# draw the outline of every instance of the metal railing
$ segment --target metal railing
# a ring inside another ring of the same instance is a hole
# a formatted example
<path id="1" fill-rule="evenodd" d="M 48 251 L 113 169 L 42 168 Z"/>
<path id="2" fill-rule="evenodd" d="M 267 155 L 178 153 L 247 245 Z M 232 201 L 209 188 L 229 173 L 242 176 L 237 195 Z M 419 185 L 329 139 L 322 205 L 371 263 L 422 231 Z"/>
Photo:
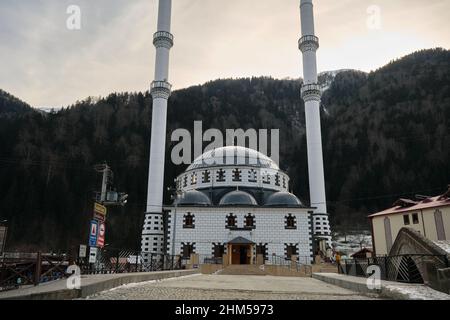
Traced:
<path id="1" fill-rule="evenodd" d="M 297 261 L 293 261 L 289 258 L 276 255 L 272 255 L 268 257 L 268 265 L 273 265 L 280 266 L 299 272 L 304 271 L 305 275 L 310 276 L 312 276 L 312 267 L 310 263 L 311 259 L 310 257 L 302 256 L 297 256 Z"/>
<path id="2" fill-rule="evenodd" d="M 70 263 L 70 259 L 68 255 L 52 254 L 38 252 L 40 253 L 4 253 L 0 258 L 0 291 L 8 290 L 20 287 L 26 285 L 33 285 L 35 286 L 41 283 L 47 282 L 60 279 L 66 277 L 66 270 Z"/>
<path id="3" fill-rule="evenodd" d="M 363 259 L 348 259 L 341 261 L 339 265 L 338 264 L 339 273 L 353 276 L 364 277 L 368 277 L 372 275 L 367 272 L 368 267 L 372 265 L 377 265 L 380 269 L 381 280 L 393 281 L 409 283 L 424 283 L 423 274 L 427 264 L 432 263 L 437 269 L 449 267 L 449 262 L 446 255 L 407 254 L 406 255 L 386 256 L 382 256 Z"/>
<path id="4" fill-rule="evenodd" d="M 182 264 L 181 257 L 172 255 L 148 253 L 134 250 L 128 250 L 108 248 L 99 251 L 99 257 L 96 263 L 86 263 L 86 261 L 79 261 L 82 274 L 101 274 L 122 273 L 145 272 L 172 270 L 177 270 L 182 268 Z"/>

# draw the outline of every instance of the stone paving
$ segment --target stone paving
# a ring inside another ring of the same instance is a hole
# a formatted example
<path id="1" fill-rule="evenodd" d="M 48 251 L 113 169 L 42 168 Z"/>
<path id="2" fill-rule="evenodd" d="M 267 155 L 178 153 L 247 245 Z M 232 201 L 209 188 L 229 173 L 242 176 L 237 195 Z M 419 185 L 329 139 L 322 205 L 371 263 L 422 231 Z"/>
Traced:
<path id="1" fill-rule="evenodd" d="M 366 296 L 312 278 L 292 277 L 257 276 L 219 275 L 193 275 L 180 278 L 126 285 L 88 297 L 88 299 L 105 300 L 279 300 L 356 300 L 377 299 L 377 296 Z"/>

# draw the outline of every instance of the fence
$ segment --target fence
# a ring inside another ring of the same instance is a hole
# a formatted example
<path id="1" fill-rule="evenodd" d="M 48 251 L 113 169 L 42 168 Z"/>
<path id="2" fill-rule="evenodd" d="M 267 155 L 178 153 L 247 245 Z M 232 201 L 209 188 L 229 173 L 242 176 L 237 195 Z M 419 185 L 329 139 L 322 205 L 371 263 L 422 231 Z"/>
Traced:
<path id="1" fill-rule="evenodd" d="M 46 254 L 38 253 L 4 253 L 2 257 L 0 257 L 0 291 L 7 290 L 24 285 L 37 285 L 41 283 L 59 279 L 66 276 L 65 271 L 69 264 L 69 257 L 66 255 Z"/>
<path id="2" fill-rule="evenodd" d="M 38 285 L 42 283 L 64 278 L 69 275 L 66 273 L 67 267 L 75 262 L 80 268 L 82 274 L 102 274 L 146 272 L 183 269 L 181 257 L 161 254 L 142 253 L 138 251 L 106 248 L 98 251 L 97 261 L 94 263 L 88 263 L 88 258 L 80 258 L 74 259 L 70 256 L 65 254 L 21 253 L 4 253 L 0 258 L 0 291 L 8 290 L 28 285 Z"/>
<path id="3" fill-rule="evenodd" d="M 86 260 L 82 260 L 78 261 L 78 264 L 81 268 L 81 274 L 104 274 L 119 273 L 142 272 L 147 272 L 183 269 L 182 261 L 180 256 L 175 256 L 163 254 L 156 254 L 143 252 L 132 250 L 126 250 L 110 248 L 99 250 L 96 263 L 87 263 Z"/>
<path id="4" fill-rule="evenodd" d="M 297 256 L 297 261 L 293 261 L 285 257 L 283 257 L 275 255 L 272 255 L 268 257 L 268 264 L 270 265 L 283 266 L 291 270 L 295 270 L 298 272 L 302 270 L 304 270 L 305 274 L 308 276 L 312 276 L 312 272 L 311 259 L 310 257 L 302 256 Z"/>
<path id="5" fill-rule="evenodd" d="M 387 256 L 374 257 L 365 259 L 349 259 L 341 261 L 339 267 L 339 273 L 361 277 L 368 277 L 372 274 L 368 274 L 367 270 L 370 265 L 377 265 L 380 269 L 381 280 L 393 281 L 409 283 L 424 283 L 423 273 L 426 268 L 425 264 L 432 262 L 437 269 L 449 267 L 449 262 L 446 255 L 434 255 L 412 254 L 407 255 Z"/>

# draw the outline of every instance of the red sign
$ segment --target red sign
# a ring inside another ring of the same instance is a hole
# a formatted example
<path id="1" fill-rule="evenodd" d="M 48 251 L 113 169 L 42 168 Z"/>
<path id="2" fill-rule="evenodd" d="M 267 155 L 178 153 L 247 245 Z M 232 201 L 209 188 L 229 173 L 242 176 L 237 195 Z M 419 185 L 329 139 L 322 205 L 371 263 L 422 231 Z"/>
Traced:
<path id="1" fill-rule="evenodd" d="M 102 247 L 104 246 L 105 242 L 105 223 L 103 222 L 99 222 L 98 232 L 97 241 L 97 247 L 103 248 Z"/>

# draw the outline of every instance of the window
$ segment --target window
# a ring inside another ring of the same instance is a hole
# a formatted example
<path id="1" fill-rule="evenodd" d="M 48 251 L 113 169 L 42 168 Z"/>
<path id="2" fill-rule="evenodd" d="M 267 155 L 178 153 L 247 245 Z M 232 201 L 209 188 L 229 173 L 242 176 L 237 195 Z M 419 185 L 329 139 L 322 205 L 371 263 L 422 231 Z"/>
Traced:
<path id="1" fill-rule="evenodd" d="M 187 187 L 187 176 L 186 174 L 183 178 L 183 187 Z"/>
<path id="2" fill-rule="evenodd" d="M 255 221 L 254 216 L 253 216 L 249 213 L 245 218 L 245 227 L 250 229 L 254 229 L 255 227 Z"/>
<path id="3" fill-rule="evenodd" d="M 233 178 L 232 180 L 236 182 L 238 182 L 242 181 L 241 169 L 240 171 L 237 167 L 236 169 L 234 169 L 232 173 L 233 173 Z"/>
<path id="4" fill-rule="evenodd" d="M 231 213 L 227 216 L 226 221 L 226 228 L 232 228 L 236 227 L 236 216 L 235 216 Z"/>
<path id="5" fill-rule="evenodd" d="M 257 173 L 255 169 L 251 169 L 250 171 L 249 169 L 248 181 L 251 182 L 257 182 Z"/>
<path id="6" fill-rule="evenodd" d="M 289 261 L 291 259 L 292 255 L 297 255 L 297 245 L 291 244 L 285 244 L 285 249 L 286 257 Z"/>
<path id="7" fill-rule="evenodd" d="M 289 214 L 289 215 L 285 217 L 285 229 L 297 229 L 296 222 L 296 217 L 291 214 Z"/>
<path id="8" fill-rule="evenodd" d="M 194 244 L 188 243 L 182 243 L 182 257 L 186 259 L 189 259 L 191 254 L 195 253 L 194 246 Z"/>
<path id="9" fill-rule="evenodd" d="M 203 183 L 207 183 L 211 182 L 211 175 L 209 170 L 207 170 L 202 172 L 202 181 Z"/>
<path id="10" fill-rule="evenodd" d="M 194 173 L 191 175 L 191 185 L 195 185 L 197 182 L 197 175 L 198 174 Z"/>
<path id="11" fill-rule="evenodd" d="M 217 243 L 213 243 L 213 254 L 214 258 L 222 258 L 224 253 L 225 246 L 223 244 Z"/>
<path id="12" fill-rule="evenodd" d="M 266 172 L 263 174 L 262 181 L 263 179 L 263 184 L 270 184 L 270 174 Z"/>
<path id="13" fill-rule="evenodd" d="M 183 223 L 183 228 L 195 228 L 195 216 L 188 212 L 185 216 L 184 214 Z"/>
<path id="14" fill-rule="evenodd" d="M 280 186 L 280 175 L 277 173 L 275 176 L 275 184 L 276 186 Z"/>
<path id="15" fill-rule="evenodd" d="M 404 226 L 405 225 L 409 225 L 410 223 L 409 215 L 403 215 Z"/>
<path id="16" fill-rule="evenodd" d="M 257 254 L 262 254 L 264 258 L 264 260 L 267 260 L 267 244 L 263 244 L 261 243 L 256 246 L 256 254 L 259 255 Z"/>
<path id="17" fill-rule="evenodd" d="M 419 220 L 418 215 L 417 213 L 413 213 L 412 216 L 413 224 L 419 224 Z"/>
<path id="18" fill-rule="evenodd" d="M 219 169 L 217 172 L 217 182 L 223 182 L 227 181 L 225 179 L 225 171 L 223 169 Z"/>

